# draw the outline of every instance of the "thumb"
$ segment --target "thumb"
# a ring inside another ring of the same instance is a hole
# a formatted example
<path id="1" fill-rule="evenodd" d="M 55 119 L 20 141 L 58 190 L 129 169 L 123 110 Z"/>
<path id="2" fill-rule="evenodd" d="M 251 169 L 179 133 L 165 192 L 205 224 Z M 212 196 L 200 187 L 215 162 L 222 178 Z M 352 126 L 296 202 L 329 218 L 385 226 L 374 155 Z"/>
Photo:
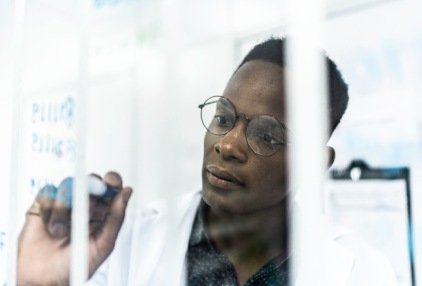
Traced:
<path id="1" fill-rule="evenodd" d="M 101 247 L 104 252 L 105 258 L 110 254 L 114 247 L 114 245 L 121 227 L 124 220 L 126 208 L 129 200 L 132 194 L 132 190 L 129 186 L 120 191 L 113 201 L 110 207 L 108 215 L 104 223 L 103 229 L 97 238 L 97 242 Z"/>

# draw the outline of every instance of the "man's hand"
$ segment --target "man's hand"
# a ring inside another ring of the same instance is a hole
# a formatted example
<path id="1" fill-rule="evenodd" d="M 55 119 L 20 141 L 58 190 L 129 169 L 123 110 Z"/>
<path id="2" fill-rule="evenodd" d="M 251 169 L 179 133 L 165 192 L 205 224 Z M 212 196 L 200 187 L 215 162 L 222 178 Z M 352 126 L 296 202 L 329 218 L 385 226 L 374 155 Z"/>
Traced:
<path id="1" fill-rule="evenodd" d="M 33 205 L 27 213 L 26 221 L 19 239 L 17 274 L 17 285 L 69 285 L 71 238 L 70 234 L 71 222 L 71 179 L 65 179 L 57 189 L 53 186 L 47 186 L 42 189 L 36 198 Z M 110 171 L 102 180 L 109 185 L 120 190 L 118 195 L 113 199 L 90 196 L 89 204 L 89 273 L 90 277 L 113 250 L 117 236 L 123 222 L 128 201 L 132 193 L 132 188 L 122 188 L 122 180 L 119 174 Z"/>

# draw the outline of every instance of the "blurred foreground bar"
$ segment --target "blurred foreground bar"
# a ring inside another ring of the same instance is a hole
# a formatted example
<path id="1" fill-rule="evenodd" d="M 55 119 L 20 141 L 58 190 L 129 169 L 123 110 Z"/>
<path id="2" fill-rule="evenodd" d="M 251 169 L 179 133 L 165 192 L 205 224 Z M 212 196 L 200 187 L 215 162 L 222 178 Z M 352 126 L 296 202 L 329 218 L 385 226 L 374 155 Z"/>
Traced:
<path id="1" fill-rule="evenodd" d="M 300 218 L 292 213 L 290 234 L 293 250 L 292 276 L 299 271 L 297 285 L 327 285 L 327 278 L 322 260 L 323 254 L 321 250 L 323 239 L 321 224 L 322 206 L 323 199 L 322 192 L 322 182 L 325 165 L 325 152 L 324 148 L 328 134 L 327 121 L 326 69 L 324 65 L 324 56 L 318 48 L 322 41 L 322 22 L 325 11 L 325 1 L 319 0 L 291 0 L 289 3 L 290 29 L 287 52 L 287 84 L 288 98 L 287 102 L 288 124 L 292 135 L 291 140 L 292 146 L 289 153 L 290 158 L 290 190 L 296 190 L 300 187 L 301 196 L 305 198 L 300 207 Z"/>

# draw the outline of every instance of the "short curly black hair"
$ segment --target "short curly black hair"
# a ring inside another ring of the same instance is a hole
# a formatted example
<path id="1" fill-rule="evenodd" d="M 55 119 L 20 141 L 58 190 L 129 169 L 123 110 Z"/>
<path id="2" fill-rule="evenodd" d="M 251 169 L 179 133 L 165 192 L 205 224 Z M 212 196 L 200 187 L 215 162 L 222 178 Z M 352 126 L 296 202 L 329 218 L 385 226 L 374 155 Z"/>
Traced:
<path id="1" fill-rule="evenodd" d="M 330 133 L 332 133 L 338 125 L 347 108 L 349 98 L 348 91 L 348 87 L 343 78 L 336 65 L 329 57 L 325 55 L 326 62 L 328 67 L 328 74 L 329 84 L 328 88 L 329 96 L 329 119 Z M 235 72 L 246 63 L 253 60 L 261 60 L 276 64 L 284 68 L 286 65 L 285 58 L 286 42 L 286 38 L 276 38 L 272 37 L 256 45 L 245 57 Z"/>

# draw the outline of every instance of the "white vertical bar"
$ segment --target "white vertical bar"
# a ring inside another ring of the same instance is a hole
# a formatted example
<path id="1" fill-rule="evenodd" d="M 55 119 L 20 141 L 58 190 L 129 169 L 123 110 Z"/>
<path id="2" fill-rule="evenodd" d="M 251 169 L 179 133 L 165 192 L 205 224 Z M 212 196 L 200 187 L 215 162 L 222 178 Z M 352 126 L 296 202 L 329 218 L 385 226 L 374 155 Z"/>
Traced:
<path id="1" fill-rule="evenodd" d="M 21 152 L 22 106 L 22 86 L 23 82 L 24 56 L 24 44 L 25 12 L 26 6 L 25 0 L 15 0 L 15 41 L 14 62 L 13 95 L 12 134 L 11 167 L 11 175 L 9 195 L 8 239 L 7 285 L 16 285 L 17 248 L 18 229 L 19 203 L 23 198 L 20 190 L 19 177 L 21 173 L 21 166 L 20 162 Z"/>
<path id="2" fill-rule="evenodd" d="M 291 240 L 297 254 L 294 258 L 292 273 L 299 273 L 298 285 L 327 285 L 322 252 L 321 248 L 324 242 L 321 219 L 323 198 L 322 193 L 322 181 L 326 163 L 326 154 L 325 147 L 327 136 L 327 98 L 326 70 L 323 54 L 318 48 L 322 41 L 322 23 L 325 5 L 324 0 L 289 0 L 290 23 L 290 31 L 287 46 L 287 78 L 288 102 L 287 107 L 292 146 L 290 154 L 290 169 L 291 187 L 300 186 L 301 197 L 304 198 L 300 205 L 300 222 L 298 217 L 294 216 L 291 223 Z"/>
<path id="3" fill-rule="evenodd" d="M 178 91 L 172 90 L 176 87 L 175 78 L 177 71 L 177 62 L 176 58 L 180 50 L 180 46 L 176 44 L 179 42 L 177 38 L 180 34 L 179 26 L 180 8 L 180 1 L 168 0 L 161 1 L 161 10 L 163 22 L 163 32 L 165 44 L 164 48 L 166 61 L 165 73 L 166 85 L 165 90 L 168 95 Z M 180 282 L 181 278 L 180 266 L 176 263 L 177 259 L 180 238 L 177 234 L 177 226 L 176 207 L 173 194 L 171 189 L 161 189 L 167 202 L 167 214 L 166 229 L 165 247 L 163 270 L 165 274 L 160 284 L 161 285 L 177 286 Z M 171 177 L 175 187 L 176 188 L 180 186 L 178 178 Z M 173 114 L 167 113 L 167 116 L 173 116 Z M 164 118 L 165 122 L 169 118 Z M 161 125 L 162 127 L 166 125 Z"/>
<path id="4" fill-rule="evenodd" d="M 83 0 L 79 0 L 79 18 L 80 28 L 79 66 L 78 93 L 76 99 L 76 140 L 77 144 L 76 153 L 75 178 L 75 183 L 73 191 L 72 206 L 71 243 L 72 243 L 71 252 L 71 258 L 70 281 L 71 286 L 78 286 L 82 285 L 87 281 L 89 273 L 88 256 L 88 238 L 89 240 L 88 225 L 89 211 L 88 202 L 89 198 L 86 183 L 85 159 L 86 123 L 85 98 L 87 94 L 87 79 L 88 53 L 88 46 L 89 14 L 91 1 Z"/>

